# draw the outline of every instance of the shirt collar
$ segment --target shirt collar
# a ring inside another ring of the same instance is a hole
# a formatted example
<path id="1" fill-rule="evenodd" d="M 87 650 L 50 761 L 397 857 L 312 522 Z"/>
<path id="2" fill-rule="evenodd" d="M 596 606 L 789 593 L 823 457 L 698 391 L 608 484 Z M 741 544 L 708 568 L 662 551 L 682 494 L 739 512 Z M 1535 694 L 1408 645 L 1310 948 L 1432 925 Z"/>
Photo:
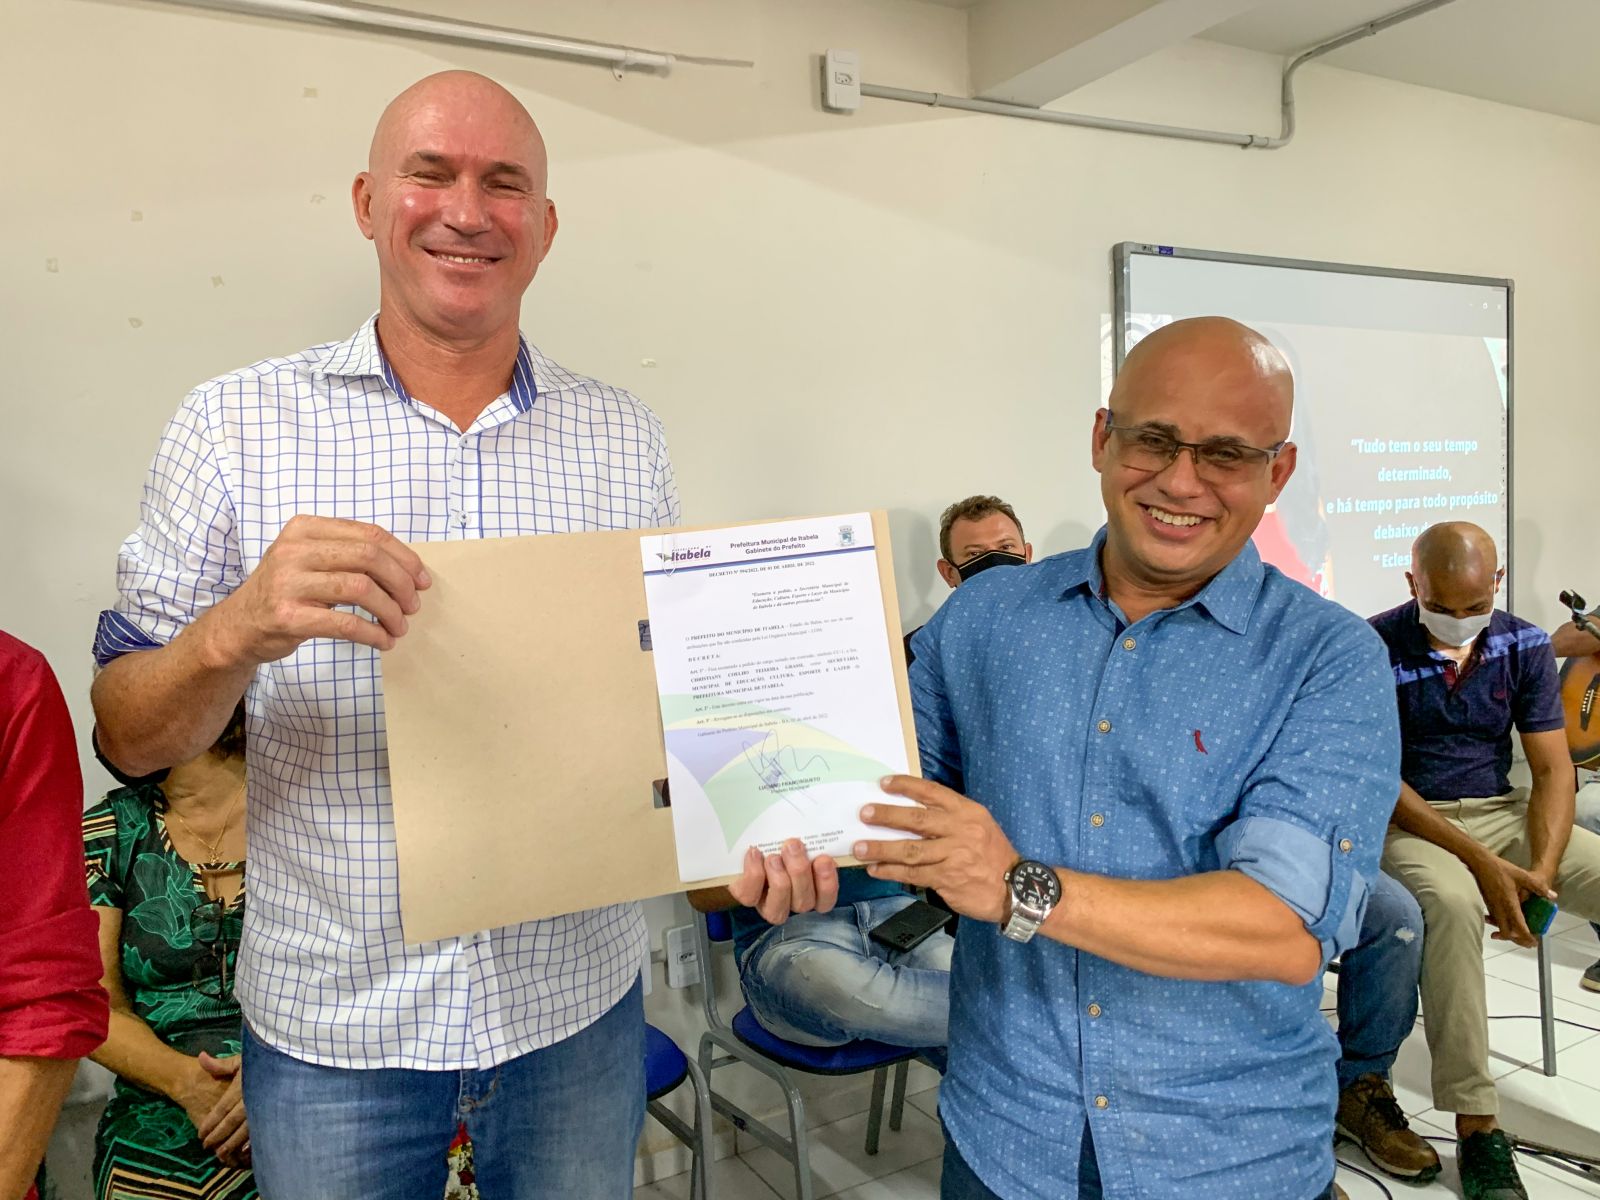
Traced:
<path id="1" fill-rule="evenodd" d="M 411 399 L 383 352 L 376 330 L 378 314 L 374 312 L 351 337 L 335 345 L 322 360 L 317 369 L 320 373 L 345 377 L 380 377 L 396 395 L 409 402 Z M 509 397 L 518 414 L 532 411 L 539 393 L 533 352 L 526 339 L 519 334 L 519 347 L 509 390 Z"/>
<path id="2" fill-rule="evenodd" d="M 1245 634 L 1266 571 L 1252 542 L 1247 542 L 1234 559 L 1193 597 L 1169 611 L 1176 611 L 1194 605 L 1202 607 L 1214 620 L 1234 633 Z M 1106 538 L 1106 527 L 1102 525 L 1086 551 L 1069 569 L 1062 579 L 1064 594 L 1083 587 L 1097 597 L 1105 597 L 1105 581 L 1101 563 L 1101 558 Z"/>

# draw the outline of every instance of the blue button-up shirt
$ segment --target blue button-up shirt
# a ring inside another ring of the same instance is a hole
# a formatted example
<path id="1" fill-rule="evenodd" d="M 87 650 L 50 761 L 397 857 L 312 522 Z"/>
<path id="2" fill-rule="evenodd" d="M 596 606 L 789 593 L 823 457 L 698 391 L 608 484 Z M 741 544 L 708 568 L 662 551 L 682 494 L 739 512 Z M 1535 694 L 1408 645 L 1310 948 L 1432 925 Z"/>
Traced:
<path id="1" fill-rule="evenodd" d="M 924 773 L 987 805 L 1021 854 L 1053 865 L 1112 877 L 1156 880 L 1234 868 L 1259 881 L 1299 915 L 1329 957 L 1353 945 L 1398 789 L 1399 746 L 1392 683 L 1382 643 L 1363 620 L 1263 565 L 1250 545 L 1192 600 L 1130 624 L 1105 596 L 1100 560 L 1103 530 L 1090 547 L 1025 567 L 987 572 L 962 585 L 917 637 L 911 681 Z M 995 926 L 962 922 L 953 965 L 949 1069 L 940 1094 L 941 1114 L 966 1160 L 990 1188 L 1005 1197 L 1075 1198 L 1082 1136 L 1088 1121 L 1108 1200 L 1217 1197 L 1302 1200 L 1321 1194 L 1332 1177 L 1336 1042 L 1319 1010 L 1321 980 L 1299 987 L 1263 982 L 1199 982 L 1151 976 L 1039 936 L 1024 946 L 1003 939 Z"/>

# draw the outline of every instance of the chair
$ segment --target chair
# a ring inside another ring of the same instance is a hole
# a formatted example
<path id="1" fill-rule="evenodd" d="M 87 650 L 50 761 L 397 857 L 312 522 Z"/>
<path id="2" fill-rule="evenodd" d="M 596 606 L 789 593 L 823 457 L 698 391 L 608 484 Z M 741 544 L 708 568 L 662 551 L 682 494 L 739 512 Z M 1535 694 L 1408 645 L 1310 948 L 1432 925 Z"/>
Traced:
<path id="1" fill-rule="evenodd" d="M 698 1064 L 709 1085 L 714 1069 L 741 1061 L 771 1079 L 782 1089 L 788 1112 L 789 1133 L 787 1137 L 710 1088 L 711 1108 L 785 1158 L 794 1170 L 796 1200 L 813 1200 L 814 1194 L 809 1163 L 809 1145 L 803 1099 L 790 1071 L 841 1076 L 874 1072 L 865 1144 L 867 1154 L 877 1154 L 890 1068 L 895 1072 L 888 1122 L 892 1131 L 901 1129 L 909 1062 L 922 1051 L 868 1040 L 858 1040 L 839 1047 L 810 1047 L 778 1038 L 763 1028 L 748 1007 L 741 1008 L 729 1022 L 724 1021 L 717 1005 L 712 945 L 732 941 L 732 924 L 727 912 L 696 912 L 696 936 L 702 972 L 702 993 L 708 1031 L 701 1037 Z M 717 1048 L 727 1052 L 717 1057 Z"/>
<path id="2" fill-rule="evenodd" d="M 710 1177 L 711 1143 L 711 1110 L 706 1079 L 699 1066 L 687 1057 L 669 1036 L 654 1026 L 647 1024 L 645 1065 L 647 1111 L 692 1152 L 690 1192 L 691 1200 L 712 1200 Z M 691 1080 L 695 1098 L 695 1120 L 692 1128 L 660 1100 L 681 1085 L 687 1077 Z"/>
<path id="3" fill-rule="evenodd" d="M 1552 997 L 1552 975 L 1546 937 L 1539 937 L 1537 948 L 1541 1032 L 1542 1036 L 1542 1072 L 1548 1077 L 1554 1077 L 1558 1074 L 1556 1056 L 1554 1003 Z"/>

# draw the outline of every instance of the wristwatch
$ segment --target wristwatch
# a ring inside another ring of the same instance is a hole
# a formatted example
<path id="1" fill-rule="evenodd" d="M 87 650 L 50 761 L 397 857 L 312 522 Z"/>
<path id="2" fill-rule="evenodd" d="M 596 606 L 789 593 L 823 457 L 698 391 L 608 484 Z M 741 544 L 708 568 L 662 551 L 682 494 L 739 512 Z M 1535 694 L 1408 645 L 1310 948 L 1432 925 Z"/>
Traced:
<path id="1" fill-rule="evenodd" d="M 1045 864 L 1033 860 L 1019 859 L 1003 876 L 1007 885 L 1007 898 L 1000 931 L 1008 938 L 1021 943 L 1029 942 L 1063 896 L 1061 884 L 1056 872 Z"/>

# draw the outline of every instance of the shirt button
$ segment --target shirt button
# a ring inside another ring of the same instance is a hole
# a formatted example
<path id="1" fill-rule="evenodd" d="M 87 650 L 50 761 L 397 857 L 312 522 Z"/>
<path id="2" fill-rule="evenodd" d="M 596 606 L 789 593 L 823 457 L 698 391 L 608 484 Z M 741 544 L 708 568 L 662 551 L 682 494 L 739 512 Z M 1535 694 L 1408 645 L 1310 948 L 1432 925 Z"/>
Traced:
<path id="1" fill-rule="evenodd" d="M 1090 820 L 1091 825 L 1098 828 L 1104 825 L 1105 819 L 1103 814 L 1097 812 L 1091 815 Z"/>
<path id="2" fill-rule="evenodd" d="M 1099 1109 L 1106 1109 L 1109 1104 L 1109 1099 L 1104 1095 L 1097 1095 L 1094 1100 L 1095 1106 Z"/>
<path id="3" fill-rule="evenodd" d="M 461 511 L 456 514 L 455 521 L 458 527 L 466 527 L 468 523 L 469 517 L 465 511 Z"/>
<path id="4" fill-rule="evenodd" d="M 1109 720 L 1103 719 L 1098 722 L 1097 727 L 1098 731 L 1104 734 L 1110 732 L 1112 726 Z"/>
<path id="5" fill-rule="evenodd" d="M 1087 1009 L 1088 1015 L 1092 1018 L 1099 1018 L 1102 1014 L 1102 1009 L 1100 1005 L 1096 1003 L 1091 1003 Z"/>
<path id="6" fill-rule="evenodd" d="M 1135 649 L 1137 643 L 1134 638 L 1128 637 L 1122 643 L 1122 648 L 1126 651 L 1131 651 Z"/>
<path id="7" fill-rule="evenodd" d="M 1342 853 L 1350 853 L 1353 848 L 1353 843 L 1350 839 L 1346 838 L 1339 841 L 1338 846 Z"/>

